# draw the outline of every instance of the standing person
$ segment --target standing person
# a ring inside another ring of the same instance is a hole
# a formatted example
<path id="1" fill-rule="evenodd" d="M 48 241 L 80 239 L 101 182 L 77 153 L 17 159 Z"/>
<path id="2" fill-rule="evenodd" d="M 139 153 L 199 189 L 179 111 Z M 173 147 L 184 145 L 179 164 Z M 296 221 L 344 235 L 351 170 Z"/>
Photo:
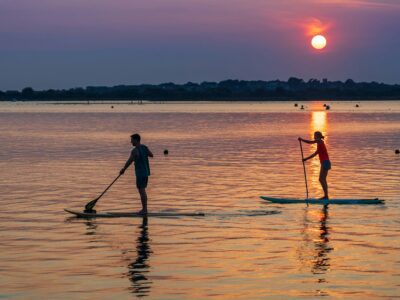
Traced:
<path id="1" fill-rule="evenodd" d="M 299 137 L 298 140 L 309 144 L 313 144 L 317 143 L 317 149 L 314 153 L 307 157 L 302 160 L 306 161 L 314 157 L 318 154 L 321 165 L 319 180 L 324 192 L 324 196 L 319 199 L 329 199 L 328 190 L 327 178 L 328 172 L 331 168 L 331 164 L 327 150 L 324 141 L 323 142 L 324 137 L 321 132 L 317 131 L 314 134 L 314 140 L 306 140 Z"/>
<path id="2" fill-rule="evenodd" d="M 120 175 L 124 174 L 125 170 L 134 162 L 135 167 L 136 185 L 138 189 L 141 199 L 142 209 L 139 214 L 147 215 L 147 196 L 146 189 L 148 182 L 148 178 L 150 175 L 150 166 L 149 162 L 148 157 L 153 157 L 152 153 L 147 146 L 140 143 L 141 139 L 140 134 L 132 134 L 131 137 L 131 143 L 135 148 L 131 152 L 130 156 L 126 162 L 124 167 L 120 171 Z"/>

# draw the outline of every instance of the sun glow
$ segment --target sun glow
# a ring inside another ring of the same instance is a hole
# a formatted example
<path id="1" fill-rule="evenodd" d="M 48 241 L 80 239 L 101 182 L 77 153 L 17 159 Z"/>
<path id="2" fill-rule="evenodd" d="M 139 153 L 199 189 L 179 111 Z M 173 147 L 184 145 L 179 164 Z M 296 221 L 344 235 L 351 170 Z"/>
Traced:
<path id="1" fill-rule="evenodd" d="M 321 35 L 317 35 L 313 37 L 311 41 L 311 44 L 315 49 L 320 50 L 326 47 L 327 42 L 325 37 Z"/>
<path id="2" fill-rule="evenodd" d="M 311 115 L 310 129 L 309 133 L 310 135 L 310 139 L 313 140 L 315 131 L 320 131 L 325 137 L 325 143 L 328 144 L 326 135 L 328 131 L 328 113 L 325 111 L 313 111 Z M 312 176 L 310 176 L 312 187 L 316 190 L 320 189 L 319 177 L 320 167 L 320 163 L 318 159 L 314 159 L 310 161 L 311 167 L 311 172 Z M 313 144 L 311 148 L 312 153 L 317 149 L 317 145 Z"/>
<path id="3" fill-rule="evenodd" d="M 327 112 L 325 111 L 313 111 L 311 117 L 310 135 L 311 139 L 313 139 L 313 135 L 315 131 L 319 131 L 324 135 L 326 134 L 327 130 Z"/>

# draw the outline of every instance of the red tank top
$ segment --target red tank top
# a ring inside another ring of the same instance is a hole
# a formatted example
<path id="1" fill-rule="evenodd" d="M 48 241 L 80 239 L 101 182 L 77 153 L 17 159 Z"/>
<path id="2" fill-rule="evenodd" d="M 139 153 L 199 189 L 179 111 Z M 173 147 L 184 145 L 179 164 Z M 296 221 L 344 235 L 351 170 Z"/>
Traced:
<path id="1" fill-rule="evenodd" d="M 317 144 L 317 149 L 319 157 L 319 159 L 321 162 L 324 161 L 329 160 L 329 156 L 325 145 L 323 141 L 322 141 L 318 143 Z"/>

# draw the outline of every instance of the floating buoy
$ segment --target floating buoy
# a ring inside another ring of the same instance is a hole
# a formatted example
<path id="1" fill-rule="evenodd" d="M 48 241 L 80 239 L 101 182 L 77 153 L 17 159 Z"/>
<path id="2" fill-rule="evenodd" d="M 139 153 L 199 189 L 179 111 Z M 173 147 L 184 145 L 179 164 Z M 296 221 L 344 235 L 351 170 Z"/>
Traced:
<path id="1" fill-rule="evenodd" d="M 357 105 L 356 103 L 355 107 L 359 107 L 358 103 Z"/>
<path id="2" fill-rule="evenodd" d="M 298 104 L 296 103 L 295 102 L 294 107 L 298 107 Z"/>
<path id="3" fill-rule="evenodd" d="M 115 108 L 113 107 L 115 106 L 111 106 L 111 109 Z"/>

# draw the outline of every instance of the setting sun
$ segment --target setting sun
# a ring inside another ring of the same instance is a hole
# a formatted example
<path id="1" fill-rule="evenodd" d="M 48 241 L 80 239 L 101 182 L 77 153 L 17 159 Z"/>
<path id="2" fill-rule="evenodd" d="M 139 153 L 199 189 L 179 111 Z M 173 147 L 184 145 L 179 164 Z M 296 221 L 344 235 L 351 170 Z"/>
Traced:
<path id="1" fill-rule="evenodd" d="M 317 35 L 313 37 L 311 41 L 311 45 L 316 49 L 320 50 L 326 47 L 327 42 L 325 37 L 321 35 Z"/>

